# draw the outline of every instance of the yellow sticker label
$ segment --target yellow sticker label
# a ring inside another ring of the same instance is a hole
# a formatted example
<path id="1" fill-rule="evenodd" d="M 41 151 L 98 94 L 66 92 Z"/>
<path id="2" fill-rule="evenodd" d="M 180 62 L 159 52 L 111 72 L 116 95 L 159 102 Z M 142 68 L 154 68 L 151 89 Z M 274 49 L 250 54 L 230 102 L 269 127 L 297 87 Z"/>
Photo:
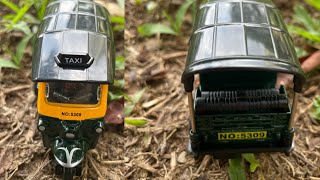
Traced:
<path id="1" fill-rule="evenodd" d="M 267 138 L 267 131 L 257 131 L 253 132 L 234 132 L 222 133 L 218 133 L 218 140 L 234 140 L 255 139 L 263 139 Z"/>

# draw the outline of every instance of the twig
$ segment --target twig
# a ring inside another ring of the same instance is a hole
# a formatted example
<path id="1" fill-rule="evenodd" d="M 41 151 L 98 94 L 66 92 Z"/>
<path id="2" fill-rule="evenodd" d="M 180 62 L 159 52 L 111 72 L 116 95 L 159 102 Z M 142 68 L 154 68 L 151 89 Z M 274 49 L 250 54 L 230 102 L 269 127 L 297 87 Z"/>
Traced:
<path id="1" fill-rule="evenodd" d="M 165 55 L 161 58 L 164 60 L 167 60 L 179 57 L 183 57 L 187 56 L 188 52 L 186 51 L 182 51 L 180 52 L 176 52 Z"/>
<path id="2" fill-rule="evenodd" d="M 286 157 L 280 156 L 279 157 L 288 163 L 292 171 L 292 175 L 294 178 L 295 174 L 295 170 L 293 166 L 290 161 L 285 158 Z"/>
<path id="3" fill-rule="evenodd" d="M 176 91 L 171 95 L 170 94 L 170 98 L 168 98 L 162 102 L 150 109 L 146 112 L 146 115 L 149 115 L 150 113 L 155 111 L 163 106 L 167 103 L 172 100 L 172 98 L 178 94 L 178 90 Z"/>
<path id="4" fill-rule="evenodd" d="M 29 83 L 28 85 L 22 85 L 16 86 L 12 88 L 9 88 L 4 90 L 4 94 L 8 94 L 13 92 L 25 89 L 28 89 L 32 87 Z"/>
<path id="5" fill-rule="evenodd" d="M 171 158 L 170 162 L 171 170 L 174 170 L 176 168 L 177 162 L 177 156 L 175 151 L 171 152 Z"/>
<path id="6" fill-rule="evenodd" d="M 148 109 L 146 108 L 150 108 L 150 107 L 155 105 L 156 104 L 157 104 L 167 98 L 165 97 L 167 96 L 163 96 L 159 97 L 150 101 L 146 102 L 142 104 L 142 107 Z"/>
<path id="7" fill-rule="evenodd" d="M 10 175 L 7 179 L 6 177 L 6 180 L 10 180 L 13 176 L 18 170 L 18 167 L 16 168 L 15 169 Z"/>
<path id="8" fill-rule="evenodd" d="M 135 172 L 136 172 L 137 169 L 133 169 L 133 170 L 126 174 L 125 179 L 127 179 Z"/>
<path id="9" fill-rule="evenodd" d="M 210 155 L 205 155 L 205 156 L 202 161 L 199 167 L 196 172 L 196 174 L 198 174 L 207 167 L 211 159 L 212 159 Z"/>
<path id="10" fill-rule="evenodd" d="M 156 164 L 160 163 L 159 162 L 159 161 L 158 157 L 153 153 L 149 152 L 142 152 L 144 153 L 141 152 L 137 154 L 132 157 L 133 158 L 137 158 L 135 157 L 141 156 L 148 155 L 152 157 L 156 160 Z"/>
<path id="11" fill-rule="evenodd" d="M 175 129 L 167 136 L 166 141 L 168 141 L 171 137 L 177 130 L 178 129 Z"/>
<path id="12" fill-rule="evenodd" d="M 5 143 L 8 139 L 12 137 L 12 135 L 18 131 L 23 124 L 22 121 L 22 119 L 29 110 L 30 105 L 35 99 L 35 95 L 31 92 L 28 97 L 25 105 L 22 110 L 17 113 L 14 118 L 15 119 L 15 123 L 12 124 L 12 127 L 16 125 L 16 127 L 11 131 L 9 135 L 8 135 L 0 141 L 0 148 L 4 142 Z"/>
<path id="13" fill-rule="evenodd" d="M 8 139 L 12 137 L 13 134 L 17 132 L 20 128 L 19 124 L 20 125 L 22 124 L 20 123 L 15 123 L 13 125 L 17 124 L 16 125 L 16 127 L 11 131 L 10 132 L 7 136 L 0 141 L 0 146 L 1 148 L 3 143 L 4 144 Z"/>
<path id="14" fill-rule="evenodd" d="M 140 162 L 139 163 L 137 162 L 133 163 L 138 167 L 143 169 L 149 172 L 156 174 L 158 174 L 157 170 L 151 166 L 147 164 Z"/>
<path id="15" fill-rule="evenodd" d="M 88 154 L 88 158 L 91 164 L 99 177 L 103 179 L 107 179 L 101 175 L 103 174 L 101 174 L 99 169 L 97 167 L 93 161 L 92 157 L 89 155 Z"/>
<path id="16" fill-rule="evenodd" d="M 168 133 L 164 132 L 163 137 L 163 142 L 161 143 L 160 150 L 160 155 L 163 156 L 166 150 L 166 148 L 167 144 L 166 141 L 167 137 L 166 139 L 167 134 Z"/>
<path id="17" fill-rule="evenodd" d="M 102 164 L 109 165 L 116 165 L 123 164 L 129 162 L 129 159 L 125 159 L 123 160 L 109 161 L 101 161 Z"/>
<path id="18" fill-rule="evenodd" d="M 46 150 L 48 151 L 46 152 L 44 158 L 42 162 L 38 168 L 33 174 L 28 176 L 26 179 L 27 180 L 31 180 L 35 178 L 35 177 L 41 170 L 42 169 L 48 164 L 52 161 L 51 160 L 47 158 L 48 154 L 49 154 L 50 150 Z"/>
<path id="19" fill-rule="evenodd" d="M 132 146 L 138 142 L 140 138 L 140 135 L 139 137 L 135 137 L 130 143 L 125 143 L 124 146 L 125 149 L 131 146 Z"/>
<path id="20" fill-rule="evenodd" d="M 292 152 L 293 155 L 301 160 L 305 163 L 309 165 L 314 168 L 316 168 L 316 166 L 314 165 L 301 155 L 295 150 Z"/>

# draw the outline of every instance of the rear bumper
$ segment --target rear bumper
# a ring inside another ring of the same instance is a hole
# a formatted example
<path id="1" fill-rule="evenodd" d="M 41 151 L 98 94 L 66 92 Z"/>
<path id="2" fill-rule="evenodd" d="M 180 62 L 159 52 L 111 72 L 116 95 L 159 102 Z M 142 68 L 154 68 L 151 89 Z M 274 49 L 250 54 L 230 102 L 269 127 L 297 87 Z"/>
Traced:
<path id="1" fill-rule="evenodd" d="M 191 146 L 189 149 L 193 154 L 198 155 L 211 155 L 216 159 L 228 159 L 232 158 L 237 157 L 243 153 L 252 153 L 271 152 L 280 152 L 288 154 L 292 151 L 294 147 L 294 143 L 290 143 L 292 144 L 288 146 L 270 147 L 257 147 L 237 148 L 221 148 L 209 147 L 196 149 L 196 150 L 192 148 L 192 145 Z"/>
<path id="2" fill-rule="evenodd" d="M 283 138 L 279 141 L 269 141 L 263 142 L 251 141 L 241 141 L 237 140 L 236 143 L 232 141 L 221 143 L 217 140 L 213 143 L 206 143 L 203 139 L 199 134 L 192 134 L 190 130 L 190 137 L 189 150 L 195 155 L 205 155 L 207 154 L 212 156 L 217 159 L 227 159 L 239 156 L 243 153 L 250 153 L 273 152 L 280 152 L 288 154 L 291 152 L 294 146 L 293 138 L 294 132 L 293 128 L 292 131 L 287 134 L 286 138 Z"/>

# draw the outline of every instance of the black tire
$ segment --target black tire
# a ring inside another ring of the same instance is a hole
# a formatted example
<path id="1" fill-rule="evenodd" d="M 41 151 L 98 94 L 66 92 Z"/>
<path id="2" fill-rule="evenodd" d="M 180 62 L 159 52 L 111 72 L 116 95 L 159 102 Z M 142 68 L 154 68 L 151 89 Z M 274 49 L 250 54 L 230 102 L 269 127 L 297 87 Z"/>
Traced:
<path id="1" fill-rule="evenodd" d="M 73 178 L 73 168 L 63 168 L 63 180 L 72 180 Z"/>
<path id="2" fill-rule="evenodd" d="M 63 167 L 60 165 L 56 164 L 55 169 L 55 175 L 62 176 L 63 174 Z"/>

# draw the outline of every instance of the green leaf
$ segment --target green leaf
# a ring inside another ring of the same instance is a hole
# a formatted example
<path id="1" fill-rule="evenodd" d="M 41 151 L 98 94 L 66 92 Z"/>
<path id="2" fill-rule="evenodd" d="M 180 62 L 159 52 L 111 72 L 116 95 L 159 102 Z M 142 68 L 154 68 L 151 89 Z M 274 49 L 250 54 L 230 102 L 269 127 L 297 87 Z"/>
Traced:
<path id="1" fill-rule="evenodd" d="M 295 47 L 295 51 L 296 51 L 298 57 L 301 58 L 299 57 L 303 57 L 309 54 L 303 49 L 298 47 Z"/>
<path id="2" fill-rule="evenodd" d="M 296 26 L 290 25 L 288 25 L 288 29 L 290 33 L 293 33 L 301 36 L 309 40 L 314 42 L 315 43 L 319 43 L 320 41 L 320 32 L 310 32 L 302 28 Z"/>
<path id="3" fill-rule="evenodd" d="M 0 68 L 8 68 L 19 69 L 19 65 L 18 67 L 13 61 L 1 58 L 0 59 Z"/>
<path id="4" fill-rule="evenodd" d="M 245 172 L 243 162 L 241 157 L 237 157 L 239 158 L 229 159 L 229 165 L 228 172 L 230 180 L 246 180 Z"/>
<path id="5" fill-rule="evenodd" d="M 124 24 L 125 22 L 125 18 L 122 16 L 111 16 L 110 20 L 112 24 L 113 23 Z"/>
<path id="6" fill-rule="evenodd" d="M 38 10 L 37 16 L 38 14 L 38 19 L 43 19 L 43 18 L 45 14 L 46 7 L 48 2 L 48 0 L 44 0 L 40 2 L 43 2 L 41 3 L 41 7 L 40 10 Z"/>
<path id="7" fill-rule="evenodd" d="M 122 9 L 125 9 L 125 1 L 123 0 L 117 0 L 117 2 Z"/>
<path id="8" fill-rule="evenodd" d="M 125 118 L 125 123 L 130 125 L 139 126 L 143 126 L 147 124 L 148 122 L 148 120 L 143 118 Z"/>
<path id="9" fill-rule="evenodd" d="M 17 61 L 17 59 L 15 55 L 9 48 L 5 47 L 4 49 L 6 53 L 10 55 L 11 59 L 15 62 Z"/>
<path id="10" fill-rule="evenodd" d="M 151 133 L 145 133 L 143 137 L 143 143 L 144 147 L 148 147 L 150 144 L 153 136 L 151 135 L 149 134 Z"/>
<path id="11" fill-rule="evenodd" d="M 141 5 L 142 4 L 142 0 L 135 0 L 135 4 L 137 5 Z"/>
<path id="12" fill-rule="evenodd" d="M 170 27 L 166 25 L 158 23 L 146 23 L 148 24 L 144 24 L 137 27 L 138 31 L 141 36 L 150 36 L 155 35 L 159 33 L 162 34 L 166 34 L 177 35 L 177 32 L 176 32 Z"/>
<path id="13" fill-rule="evenodd" d="M 8 14 L 3 16 L 2 15 L 3 20 L 7 21 L 11 21 L 13 18 L 14 20 L 15 14 Z"/>
<path id="14" fill-rule="evenodd" d="M 141 90 L 136 93 L 132 96 L 128 97 L 130 96 L 124 95 L 124 96 L 127 101 L 125 105 L 124 111 L 125 117 L 130 115 L 132 112 L 135 106 L 135 104 L 139 102 L 144 93 L 146 89 L 147 88 L 145 88 Z"/>
<path id="15" fill-rule="evenodd" d="M 176 21 L 174 28 L 176 32 L 180 32 L 180 29 L 183 23 L 185 15 L 187 11 L 191 4 L 195 2 L 195 0 L 186 0 L 180 7 L 177 12 L 176 15 L 175 19 Z"/>
<path id="16" fill-rule="evenodd" d="M 134 93 L 136 94 L 130 97 L 131 101 L 131 102 L 135 103 L 135 104 L 139 102 L 144 93 L 146 89 L 147 88 L 145 88 L 141 90 L 136 93 Z"/>
<path id="17" fill-rule="evenodd" d="M 254 173 L 258 167 L 261 167 L 260 163 L 255 157 L 253 153 L 245 153 L 247 154 L 242 154 L 243 158 L 248 162 L 250 163 L 250 169 L 251 173 Z"/>
<path id="18" fill-rule="evenodd" d="M 8 27 L 8 29 L 11 29 L 14 24 L 15 24 L 23 18 L 25 14 L 29 11 L 30 7 L 34 4 L 31 2 L 29 3 L 25 3 L 25 4 L 19 11 Z"/>
<path id="19" fill-rule="evenodd" d="M 320 11 L 320 0 L 306 0 L 306 2 L 307 2 L 315 8 Z"/>
<path id="20" fill-rule="evenodd" d="M 125 117 L 129 116 L 132 112 L 135 106 L 133 103 L 129 103 L 129 102 L 125 104 L 124 111 L 124 115 Z"/>
<path id="21" fill-rule="evenodd" d="M 40 24 L 40 20 L 35 17 L 34 16 L 27 13 L 28 14 L 25 14 L 24 18 L 23 16 L 23 21 L 25 21 L 29 24 L 38 24 L 39 25 Z"/>
<path id="22" fill-rule="evenodd" d="M 313 104 L 311 109 L 310 112 L 311 117 L 315 119 L 316 120 L 320 121 L 320 96 L 318 96 L 313 100 Z"/>
<path id="23" fill-rule="evenodd" d="M 24 21 L 22 21 L 18 23 L 14 25 L 13 25 L 12 29 L 15 30 L 22 31 L 25 35 L 29 35 L 33 33 L 32 32 L 30 28 L 26 22 Z"/>
<path id="24" fill-rule="evenodd" d="M 19 7 L 13 3 L 7 0 L 0 0 L 1 3 L 4 4 L 4 5 L 12 10 L 17 13 L 19 12 Z"/>
<path id="25" fill-rule="evenodd" d="M 296 5 L 294 8 L 294 13 L 295 11 L 294 17 L 293 15 L 295 21 L 300 23 L 304 25 L 304 27 L 310 31 L 318 31 L 319 27 L 320 29 L 320 23 L 316 21 L 318 20 L 312 18 L 312 17 L 302 5 Z"/>
<path id="26" fill-rule="evenodd" d="M 108 101 L 111 101 L 109 102 L 116 100 L 122 99 L 124 97 L 123 93 L 124 94 L 123 92 L 119 91 L 111 92 L 110 90 L 108 93 Z"/>
<path id="27" fill-rule="evenodd" d="M 19 65 L 20 65 L 21 61 L 23 56 L 28 43 L 29 43 L 30 40 L 33 36 L 33 34 L 30 34 L 28 35 L 22 39 L 20 43 L 19 43 L 17 47 L 16 56 L 15 63 Z"/>
<path id="28" fill-rule="evenodd" d="M 171 16 L 170 16 L 164 9 L 163 14 L 165 17 L 169 22 L 172 28 L 173 26 L 175 29 L 174 25 L 175 27 L 175 22 Z"/>
<path id="29" fill-rule="evenodd" d="M 198 5 L 196 1 L 195 3 L 193 3 L 191 7 L 192 15 L 192 21 L 194 25 L 195 23 L 194 24 L 195 21 L 198 7 Z"/>
<path id="30" fill-rule="evenodd" d="M 124 70 L 125 68 L 125 58 L 121 56 L 120 57 L 116 57 L 116 70 Z"/>
<path id="31" fill-rule="evenodd" d="M 114 32 L 119 31 L 123 31 L 125 27 L 123 23 L 122 25 L 117 25 L 113 26 L 113 30 Z"/>
<path id="32" fill-rule="evenodd" d="M 124 87 L 125 83 L 125 80 L 124 79 L 120 79 L 120 80 L 115 79 L 114 82 L 114 86 L 117 86 L 121 88 Z"/>
<path id="33" fill-rule="evenodd" d="M 153 12 L 157 7 L 158 5 L 159 4 L 153 1 L 150 1 L 146 3 L 146 9 L 148 12 L 149 13 Z"/>

